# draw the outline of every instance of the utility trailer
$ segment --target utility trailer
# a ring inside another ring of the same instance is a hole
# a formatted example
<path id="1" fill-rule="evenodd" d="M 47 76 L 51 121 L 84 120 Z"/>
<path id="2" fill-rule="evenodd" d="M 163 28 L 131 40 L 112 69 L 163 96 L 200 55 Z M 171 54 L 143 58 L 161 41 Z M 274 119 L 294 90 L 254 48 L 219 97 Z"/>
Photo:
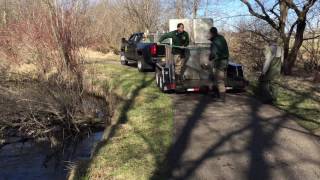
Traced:
<path id="1" fill-rule="evenodd" d="M 201 64 L 209 64 L 205 62 L 207 56 L 209 52 L 209 47 L 197 47 L 193 46 L 187 47 L 179 47 L 183 48 L 186 54 L 186 58 L 187 60 L 184 66 L 183 83 L 177 84 L 175 73 L 175 66 L 174 59 L 172 53 L 173 46 L 167 45 L 165 46 L 166 52 L 166 56 L 160 61 L 156 63 L 155 75 L 156 77 L 156 82 L 159 88 L 164 92 L 174 91 L 175 92 L 191 92 L 208 91 L 213 87 L 213 82 L 211 79 L 211 74 L 209 69 L 202 69 Z"/>
<path id="2" fill-rule="evenodd" d="M 190 34 L 190 45 L 187 47 L 173 47 L 170 43 L 165 45 L 165 56 L 158 60 L 155 65 L 155 73 L 157 86 L 164 92 L 174 91 L 175 92 L 196 92 L 205 91 L 207 92 L 213 90 L 215 86 L 213 82 L 212 64 L 209 60 L 210 49 L 209 32 L 210 29 L 213 25 L 213 20 L 209 18 L 202 18 L 200 19 L 173 19 L 169 20 L 169 27 L 170 31 L 175 30 L 178 23 L 183 23 L 186 31 Z M 241 65 L 233 63 L 229 63 L 227 68 L 225 85 L 227 89 L 233 89 L 242 90 L 246 87 L 247 83 L 243 75 L 243 68 Z M 175 66 L 171 48 L 179 48 L 184 50 L 186 58 L 186 61 L 184 66 L 183 81 L 182 83 L 178 84 L 175 78 Z"/>
<path id="3" fill-rule="evenodd" d="M 156 63 L 155 71 L 155 75 L 157 86 L 164 92 L 209 92 L 215 89 L 214 78 L 212 72 L 212 68 L 211 63 L 208 59 L 210 51 L 208 46 L 197 46 L 183 47 L 187 55 L 187 60 L 184 66 L 183 81 L 177 85 L 175 74 L 175 66 L 173 57 L 172 53 L 172 46 L 168 45 L 165 45 L 166 52 L 166 56 Z M 226 86 L 226 89 L 243 90 L 247 86 L 247 82 L 244 77 L 243 72 L 243 67 L 239 64 L 233 63 L 229 63 L 226 73 L 226 78 L 225 82 Z"/>

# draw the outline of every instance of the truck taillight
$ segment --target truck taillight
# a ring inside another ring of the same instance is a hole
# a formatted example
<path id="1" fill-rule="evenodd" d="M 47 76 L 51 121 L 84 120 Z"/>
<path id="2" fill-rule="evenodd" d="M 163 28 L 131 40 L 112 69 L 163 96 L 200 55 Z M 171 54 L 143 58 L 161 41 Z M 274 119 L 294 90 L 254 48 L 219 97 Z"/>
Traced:
<path id="1" fill-rule="evenodd" d="M 150 46 L 150 52 L 152 56 L 156 56 L 157 54 L 157 46 L 158 45 L 154 44 Z"/>

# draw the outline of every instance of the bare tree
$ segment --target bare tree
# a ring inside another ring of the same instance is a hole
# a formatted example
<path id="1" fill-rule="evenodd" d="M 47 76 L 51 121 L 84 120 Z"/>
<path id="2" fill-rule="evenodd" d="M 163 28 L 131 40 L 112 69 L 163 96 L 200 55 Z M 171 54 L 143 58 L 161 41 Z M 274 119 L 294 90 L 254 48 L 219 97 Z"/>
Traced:
<path id="1" fill-rule="evenodd" d="M 198 12 L 201 1 L 202 0 L 193 0 L 192 15 L 193 18 L 196 18 L 197 16 L 197 12 Z"/>
<path id="2" fill-rule="evenodd" d="M 320 19 L 318 18 L 320 14 L 320 12 L 319 12 L 315 14 L 309 18 L 314 18 L 313 22 L 308 21 L 306 25 L 310 28 L 309 29 L 306 33 L 307 33 L 309 37 L 305 39 L 304 44 L 303 42 L 302 48 L 300 54 L 303 61 L 305 70 L 309 71 L 310 72 L 316 71 L 320 71 L 320 42 L 319 38 L 317 38 L 320 34 Z"/>
<path id="3" fill-rule="evenodd" d="M 184 1 L 185 2 L 184 0 L 176 0 L 176 6 L 175 4 L 176 10 L 176 17 L 179 18 L 184 18 L 185 16 L 185 8 L 184 3 L 185 5 Z"/>
<path id="4" fill-rule="evenodd" d="M 190 17 L 195 18 L 197 17 L 197 13 L 199 9 L 202 2 L 202 0 L 175 0 L 176 16 L 178 18 L 184 18 L 188 16 L 189 15 L 193 15 Z"/>
<path id="5" fill-rule="evenodd" d="M 304 0 L 303 2 L 299 1 L 289 0 L 277 0 L 273 3 L 267 2 L 269 3 L 263 3 L 266 1 L 254 0 L 251 1 L 247 0 L 241 0 L 247 7 L 250 13 L 254 16 L 268 23 L 272 28 L 278 32 L 278 36 L 282 39 L 284 48 L 284 74 L 288 75 L 292 74 L 292 68 L 294 67 L 298 54 L 300 48 L 304 40 L 304 33 L 306 28 L 307 18 L 308 13 L 318 0 Z M 295 15 L 295 19 L 291 22 L 288 17 L 288 12 L 289 14 L 291 9 Z M 294 35 L 293 43 L 291 43 L 292 37 Z"/>
<path id="6" fill-rule="evenodd" d="M 124 0 L 119 2 L 122 3 L 122 6 L 125 11 L 128 15 L 128 19 L 129 18 L 137 24 L 138 24 L 140 32 L 141 31 L 148 29 L 148 30 L 156 28 L 156 24 L 160 16 L 160 2 L 157 0 L 147 0 L 149 1 L 141 0 Z"/>

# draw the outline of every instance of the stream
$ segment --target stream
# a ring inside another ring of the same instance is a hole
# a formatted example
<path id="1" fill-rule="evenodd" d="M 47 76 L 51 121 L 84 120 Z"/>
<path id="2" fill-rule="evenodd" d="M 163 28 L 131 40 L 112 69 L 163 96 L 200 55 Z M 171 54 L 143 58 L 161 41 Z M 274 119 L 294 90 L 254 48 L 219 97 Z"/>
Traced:
<path id="1" fill-rule="evenodd" d="M 47 155 L 51 153 L 50 145 L 46 143 L 40 144 L 34 144 L 29 142 L 23 143 L 11 144 L 4 147 L 0 150 L 0 180 L 55 180 L 66 179 L 67 175 L 68 175 L 69 167 L 79 160 L 89 159 L 96 143 L 100 141 L 104 132 L 100 131 L 92 134 L 86 138 L 81 141 L 76 147 L 71 147 L 66 150 L 64 154 L 64 157 L 60 157 L 58 162 L 54 158 L 47 163 L 45 167 L 44 162 Z"/>

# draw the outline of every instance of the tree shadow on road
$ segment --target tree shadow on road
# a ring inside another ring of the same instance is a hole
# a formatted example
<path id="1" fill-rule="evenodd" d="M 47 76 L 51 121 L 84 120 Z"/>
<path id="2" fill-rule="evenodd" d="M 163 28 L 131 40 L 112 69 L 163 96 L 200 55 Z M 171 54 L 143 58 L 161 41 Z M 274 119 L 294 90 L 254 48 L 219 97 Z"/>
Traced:
<path id="1" fill-rule="evenodd" d="M 320 161 L 312 159 L 299 159 L 299 152 L 287 149 L 287 153 L 295 155 L 298 160 L 296 162 L 284 163 L 285 165 L 281 167 L 281 162 L 271 163 L 266 158 L 266 153 L 274 149 L 278 148 L 277 140 L 277 136 L 282 128 L 286 128 L 285 124 L 293 118 L 290 114 L 283 112 L 278 115 L 271 115 L 271 117 L 265 117 L 261 115 L 261 111 L 266 111 L 265 113 L 269 112 L 265 109 L 272 108 L 274 112 L 274 108 L 268 105 L 265 105 L 250 97 L 246 97 L 243 103 L 249 107 L 248 118 L 240 127 L 236 128 L 230 132 L 227 132 L 221 136 L 204 151 L 204 153 L 200 154 L 197 159 L 190 161 L 186 164 L 183 160 L 183 156 L 189 148 L 192 134 L 197 125 L 202 119 L 203 114 L 209 106 L 214 106 L 216 105 L 213 99 L 203 96 L 198 99 L 192 113 L 185 122 L 184 125 L 177 135 L 173 144 L 169 150 L 164 161 L 158 165 L 158 168 L 151 179 L 191 179 L 195 177 L 198 169 L 207 161 L 210 159 L 217 158 L 223 156 L 246 154 L 248 160 L 248 164 L 242 177 L 237 177 L 240 179 L 248 179 L 253 180 L 258 179 L 265 180 L 272 179 L 272 171 L 274 167 L 278 167 L 285 177 L 291 177 L 295 174 L 290 166 L 300 163 L 304 163 L 308 162 L 320 166 Z M 237 136 L 242 136 L 248 132 L 250 135 L 245 147 L 241 149 L 237 148 L 232 148 L 229 150 L 221 151 L 222 147 L 229 143 L 233 144 L 233 139 Z M 289 131 L 302 132 L 302 134 L 310 136 L 310 138 L 320 138 L 298 128 L 294 127 Z M 295 107 L 300 102 L 305 99 L 299 99 L 293 104 L 291 108 Z M 235 102 L 227 101 L 226 107 L 230 103 L 237 103 Z M 232 109 L 230 109 L 230 113 L 232 113 Z M 237 117 L 237 114 L 232 115 Z M 213 178 L 208 176 L 207 178 Z"/>

